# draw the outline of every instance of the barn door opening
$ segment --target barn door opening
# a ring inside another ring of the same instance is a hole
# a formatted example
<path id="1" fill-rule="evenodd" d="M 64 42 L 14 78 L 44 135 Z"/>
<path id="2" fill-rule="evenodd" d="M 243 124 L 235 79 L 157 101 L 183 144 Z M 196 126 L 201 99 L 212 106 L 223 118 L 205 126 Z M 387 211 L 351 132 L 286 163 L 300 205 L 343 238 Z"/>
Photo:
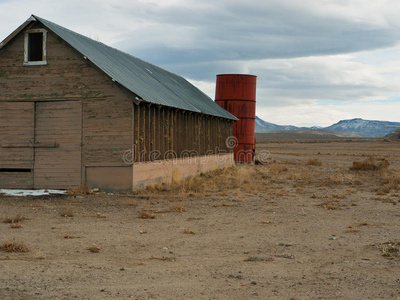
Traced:
<path id="1" fill-rule="evenodd" d="M 33 164 L 34 150 L 33 146 L 34 140 L 34 102 L 0 102 L 0 188 L 16 188 L 29 189 L 33 188 Z"/>
<path id="2" fill-rule="evenodd" d="M 80 101 L 55 101 L 51 102 L 36 102 L 35 113 L 34 176 L 34 189 L 65 189 L 78 186 L 81 182 L 81 142 L 82 110 Z"/>

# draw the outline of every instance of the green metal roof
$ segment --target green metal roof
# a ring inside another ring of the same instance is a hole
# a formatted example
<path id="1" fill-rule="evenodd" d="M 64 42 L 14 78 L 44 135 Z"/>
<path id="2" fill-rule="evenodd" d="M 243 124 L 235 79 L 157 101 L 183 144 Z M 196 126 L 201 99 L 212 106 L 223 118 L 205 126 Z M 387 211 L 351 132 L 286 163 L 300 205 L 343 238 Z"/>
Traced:
<path id="1" fill-rule="evenodd" d="M 149 63 L 116 49 L 67 29 L 45 19 L 32 15 L 33 18 L 40 22 L 46 27 L 60 37 L 98 67 L 115 81 L 145 101 L 157 104 L 205 114 L 234 120 L 238 120 L 237 118 L 218 105 L 209 97 L 182 77 Z"/>

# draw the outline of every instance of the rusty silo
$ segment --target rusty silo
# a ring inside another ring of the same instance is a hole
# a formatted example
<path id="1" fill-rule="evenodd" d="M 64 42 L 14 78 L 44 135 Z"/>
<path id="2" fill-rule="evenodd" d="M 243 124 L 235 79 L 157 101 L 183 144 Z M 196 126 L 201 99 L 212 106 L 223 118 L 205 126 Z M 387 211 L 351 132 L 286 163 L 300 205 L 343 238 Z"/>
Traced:
<path id="1" fill-rule="evenodd" d="M 240 120 L 234 123 L 234 135 L 238 140 L 238 145 L 235 146 L 234 151 L 235 161 L 247 162 L 252 161 L 254 157 L 255 137 L 256 96 L 256 83 L 257 77 L 253 75 L 231 74 L 222 74 L 217 76 L 215 102 L 228 111 Z"/>

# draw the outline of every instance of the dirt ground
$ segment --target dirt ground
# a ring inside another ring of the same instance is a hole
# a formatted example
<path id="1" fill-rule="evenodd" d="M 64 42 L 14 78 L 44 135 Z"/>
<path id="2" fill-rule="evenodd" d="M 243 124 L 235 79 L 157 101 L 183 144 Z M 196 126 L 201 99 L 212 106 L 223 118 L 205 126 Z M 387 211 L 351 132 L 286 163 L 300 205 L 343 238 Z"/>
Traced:
<path id="1" fill-rule="evenodd" d="M 258 140 L 256 151 L 269 150 L 268 163 L 263 165 L 243 165 L 193 178 L 183 183 L 157 187 L 134 194 L 104 194 L 32 197 L 0 196 L 0 299 L 400 299 L 400 143 L 380 140 L 358 141 L 276 141 Z"/>

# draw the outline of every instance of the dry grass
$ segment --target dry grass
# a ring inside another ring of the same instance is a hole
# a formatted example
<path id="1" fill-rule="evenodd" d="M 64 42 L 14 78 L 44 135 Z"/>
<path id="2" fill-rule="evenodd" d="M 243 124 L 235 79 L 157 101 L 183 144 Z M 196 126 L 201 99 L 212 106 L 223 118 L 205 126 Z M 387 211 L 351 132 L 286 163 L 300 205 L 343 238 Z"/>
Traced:
<path id="1" fill-rule="evenodd" d="M 348 226 L 348 229 L 344 232 L 349 233 L 355 233 L 359 232 L 359 229 L 356 229 L 351 226 Z"/>
<path id="2" fill-rule="evenodd" d="M 92 245 L 86 248 L 86 249 L 91 252 L 94 253 L 99 253 L 101 249 L 101 247 L 97 245 Z"/>
<path id="3" fill-rule="evenodd" d="M 153 212 L 149 211 L 143 211 L 143 210 L 139 212 L 139 218 L 144 219 L 155 219 L 156 217 L 156 216 Z"/>
<path id="4" fill-rule="evenodd" d="M 346 174 L 342 172 L 338 171 L 332 175 L 331 174 L 328 178 L 329 184 L 336 184 L 334 185 L 341 184 L 348 184 L 350 185 L 354 183 L 355 179 L 355 175 L 353 174 Z M 328 185 L 328 181 L 326 184 Z"/>
<path id="5" fill-rule="evenodd" d="M 321 172 L 321 170 L 305 168 L 303 162 L 299 160 L 298 162 L 280 162 L 274 161 L 267 165 L 239 165 L 235 167 L 212 171 L 206 174 L 189 178 L 183 181 L 166 184 L 158 184 L 135 192 L 135 197 L 160 198 L 160 196 L 167 199 L 172 202 L 176 200 L 182 201 L 190 197 L 224 196 L 234 194 L 239 195 L 243 193 L 253 194 L 266 193 L 271 192 L 267 189 L 277 184 L 285 183 L 289 180 L 294 181 L 294 184 L 303 187 L 316 182 Z M 288 194 L 284 189 L 273 194 L 279 196 L 284 196 Z"/>
<path id="6" fill-rule="evenodd" d="M 332 199 L 328 200 L 316 205 L 317 206 L 321 207 L 327 210 L 341 210 L 342 208 L 338 200 L 335 200 Z"/>
<path id="7" fill-rule="evenodd" d="M 299 172 L 297 167 L 301 163 L 291 164 L 284 162 L 272 162 L 267 165 L 240 165 L 234 167 L 212 171 L 198 176 L 191 177 L 186 180 L 167 184 L 160 184 L 151 186 L 135 192 L 136 196 L 152 198 L 162 196 L 172 201 L 177 199 L 181 201 L 190 197 L 219 196 L 224 196 L 234 193 L 238 194 L 243 193 L 256 194 L 265 191 L 272 184 L 284 182 L 288 180 L 296 180 L 300 178 L 303 180 L 307 178 L 311 180 L 317 177 L 316 174 L 308 174 L 309 170 L 304 170 L 304 172 Z"/>
<path id="8" fill-rule="evenodd" d="M 74 212 L 72 207 L 65 207 L 59 212 L 60 216 L 65 217 L 72 217 L 74 216 Z"/>
<path id="9" fill-rule="evenodd" d="M 315 166 L 321 166 L 322 164 L 322 162 L 317 158 L 309 158 L 306 164 L 306 165 Z"/>
<path id="10" fill-rule="evenodd" d="M 352 167 L 351 165 L 350 170 L 363 171 L 371 171 L 384 170 L 388 168 L 390 164 L 389 161 L 384 158 L 379 158 L 375 156 L 370 156 L 370 157 L 362 161 L 354 161 Z"/>
<path id="11" fill-rule="evenodd" d="M 194 235 L 195 233 L 195 232 L 188 228 L 187 228 L 183 230 L 183 233 L 187 234 L 191 234 Z"/>
<path id="12" fill-rule="evenodd" d="M 37 259 L 45 259 L 46 257 L 39 251 L 34 249 L 33 252 L 34 250 L 34 258 Z"/>
<path id="13" fill-rule="evenodd" d="M 17 216 L 13 217 L 7 217 L 3 219 L 3 223 L 20 223 L 24 220 L 25 220 L 29 219 L 25 217 L 18 214 Z"/>
<path id="14" fill-rule="evenodd" d="M 239 206 L 235 203 L 229 203 L 223 202 L 218 204 L 214 204 L 211 206 L 216 207 L 232 207 Z"/>
<path id="15" fill-rule="evenodd" d="M 389 241 L 388 242 L 382 243 L 378 245 L 378 247 L 381 251 L 383 256 L 390 258 L 399 258 L 400 256 L 400 244 L 399 242 Z"/>
<path id="16" fill-rule="evenodd" d="M 381 182 L 385 184 L 389 184 L 399 186 L 400 184 L 400 172 L 396 170 L 386 170 L 382 172 Z"/>
<path id="17" fill-rule="evenodd" d="M 269 173 L 271 175 L 275 176 L 284 172 L 290 171 L 287 165 L 282 163 L 277 163 L 275 164 L 270 164 Z"/>
<path id="18" fill-rule="evenodd" d="M 296 196 L 289 187 L 293 187 L 298 191 L 302 191 L 302 194 L 306 193 L 306 188 L 314 185 L 320 189 L 339 184 L 361 186 L 370 179 L 377 183 L 368 186 L 375 188 L 377 193 L 384 195 L 398 190 L 400 186 L 400 173 L 388 169 L 390 163 L 384 158 L 376 156 L 371 156 L 362 161 L 355 161 L 350 170 L 378 170 L 378 173 L 360 173 L 350 172 L 347 166 L 337 166 L 333 172 L 326 173 L 322 168 L 310 168 L 306 166 L 321 166 L 322 162 L 316 157 L 309 158 L 305 164 L 304 160 L 289 161 L 270 161 L 268 165 L 239 165 L 235 167 L 214 171 L 177 182 L 155 185 L 136 192 L 135 199 L 154 199 L 171 202 L 168 210 L 182 212 L 187 209 L 182 203 L 192 197 L 211 197 L 232 195 L 243 196 L 243 194 L 258 194 L 262 193 L 279 197 Z M 334 195 L 323 197 L 311 196 L 315 198 L 327 198 L 319 206 L 327 210 L 339 210 L 346 206 L 337 200 L 348 197 L 343 192 Z M 153 218 L 153 214 L 146 212 L 139 212 L 139 218 Z M 276 189 L 277 185 L 290 183 L 286 189 Z M 218 203 L 213 206 L 223 206 Z"/>
<path id="19" fill-rule="evenodd" d="M 369 198 L 372 200 L 381 201 L 383 203 L 392 203 L 390 204 L 397 205 L 399 202 L 400 204 L 400 198 L 399 200 L 391 198 L 388 196 L 384 197 L 373 197 Z M 378 190 L 377 194 L 379 192 Z"/>
<path id="20" fill-rule="evenodd" d="M 0 250 L 7 252 L 14 252 L 18 253 L 29 252 L 30 250 L 24 243 L 20 242 L 5 242 L 1 245 L 0 246 Z"/>
<path id="21" fill-rule="evenodd" d="M 67 190 L 67 194 L 73 196 L 83 195 L 87 195 L 92 193 L 90 188 L 89 187 L 87 183 L 81 183 L 78 187 L 72 188 L 68 188 Z"/>
<path id="22" fill-rule="evenodd" d="M 186 212 L 186 209 L 184 205 L 180 204 L 173 204 L 175 205 L 170 205 L 169 208 L 170 211 L 177 212 Z"/>
<path id="23" fill-rule="evenodd" d="M 176 261 L 176 258 L 169 257 L 163 256 L 158 256 L 150 255 L 152 256 L 148 259 L 154 260 L 169 261 Z"/>
<path id="24" fill-rule="evenodd" d="M 359 227 L 368 226 L 369 224 L 365 222 L 360 222 L 362 223 L 358 223 L 357 226 Z"/>
<path id="25" fill-rule="evenodd" d="M 22 226 L 20 222 L 16 223 L 12 223 L 10 227 L 10 228 L 15 229 L 22 228 Z"/>
<path id="26" fill-rule="evenodd" d="M 207 194 L 219 194 L 224 193 L 228 190 L 239 190 L 242 186 L 246 185 L 255 174 L 254 168 L 250 166 L 241 166 L 238 168 L 234 167 L 216 170 L 198 176 L 194 176 L 182 181 L 169 183 L 170 184 L 159 184 L 150 186 L 145 189 L 136 191 L 136 195 L 149 196 L 164 194 L 168 196 L 169 199 L 182 199 L 189 197 L 203 196 Z"/>
<path id="27" fill-rule="evenodd" d="M 375 189 L 375 192 L 379 195 L 386 195 L 390 193 L 390 192 L 394 192 L 395 193 L 400 190 L 400 172 L 396 170 L 383 170 L 378 178 L 380 182 L 379 186 Z"/>
<path id="28" fill-rule="evenodd" d="M 382 187 L 376 190 L 377 195 L 385 195 L 391 192 L 391 191 L 395 191 L 398 190 L 399 186 L 397 183 L 390 183 L 386 184 Z"/>
<path id="29" fill-rule="evenodd" d="M 72 239 L 81 238 L 78 236 L 74 236 L 70 234 L 66 233 L 65 233 L 62 235 L 64 239 Z"/>
<path id="30" fill-rule="evenodd" d="M 137 206 L 138 202 L 136 199 L 129 199 L 127 203 L 128 206 Z"/>

